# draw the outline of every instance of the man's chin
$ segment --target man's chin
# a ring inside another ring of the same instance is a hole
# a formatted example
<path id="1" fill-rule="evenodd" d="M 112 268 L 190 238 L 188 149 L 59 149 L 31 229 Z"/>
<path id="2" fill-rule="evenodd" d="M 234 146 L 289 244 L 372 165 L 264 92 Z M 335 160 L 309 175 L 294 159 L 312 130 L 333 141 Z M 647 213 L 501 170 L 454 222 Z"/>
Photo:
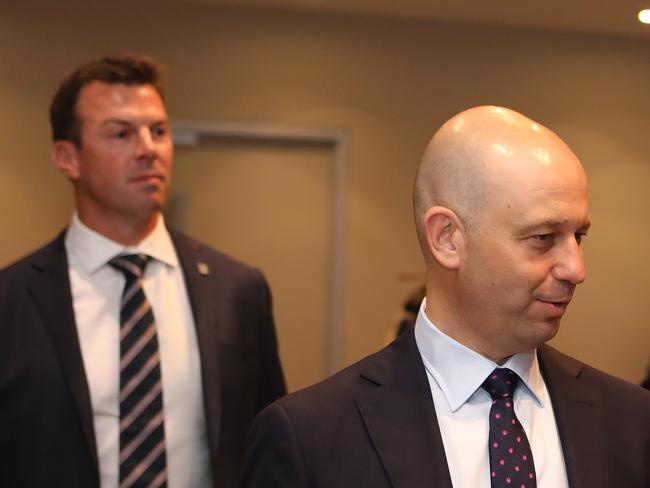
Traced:
<path id="1" fill-rule="evenodd" d="M 128 208 L 124 214 L 125 218 L 131 219 L 135 222 L 139 222 L 143 225 L 151 225 L 151 222 L 158 218 L 158 216 L 162 213 L 166 200 L 154 198 L 144 198 Z"/>
<path id="2" fill-rule="evenodd" d="M 549 341 L 555 337 L 559 331 L 561 317 L 549 319 L 534 325 L 534 332 L 531 338 L 531 343 L 537 347 Z"/>
<path id="3" fill-rule="evenodd" d="M 143 211 L 148 212 L 161 212 L 164 208 L 167 202 L 168 196 L 166 192 L 158 191 L 151 191 L 142 196 L 142 207 Z"/>

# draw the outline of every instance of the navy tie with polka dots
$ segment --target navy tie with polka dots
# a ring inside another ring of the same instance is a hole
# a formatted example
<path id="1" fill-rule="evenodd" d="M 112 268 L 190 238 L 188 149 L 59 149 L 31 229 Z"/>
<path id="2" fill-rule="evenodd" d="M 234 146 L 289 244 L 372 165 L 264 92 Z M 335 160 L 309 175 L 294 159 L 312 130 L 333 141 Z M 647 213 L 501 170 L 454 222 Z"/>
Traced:
<path id="1" fill-rule="evenodd" d="M 520 379 L 518 375 L 509 369 L 505 368 L 497 368 L 488 377 L 481 386 L 488 392 L 493 400 L 489 415 L 489 449 L 491 488 L 537 488 L 536 477 L 531 448 L 525 432 L 515 414 L 513 396 Z"/>

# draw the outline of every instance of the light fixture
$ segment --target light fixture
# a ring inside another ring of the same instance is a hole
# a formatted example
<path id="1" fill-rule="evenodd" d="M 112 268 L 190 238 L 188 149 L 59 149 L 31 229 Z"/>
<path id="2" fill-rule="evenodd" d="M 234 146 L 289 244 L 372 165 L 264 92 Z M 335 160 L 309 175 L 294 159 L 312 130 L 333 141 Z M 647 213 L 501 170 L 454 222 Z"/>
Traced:
<path id="1" fill-rule="evenodd" d="M 639 10 L 638 17 L 639 21 L 645 24 L 650 24 L 650 9 L 645 9 L 640 11 Z"/>

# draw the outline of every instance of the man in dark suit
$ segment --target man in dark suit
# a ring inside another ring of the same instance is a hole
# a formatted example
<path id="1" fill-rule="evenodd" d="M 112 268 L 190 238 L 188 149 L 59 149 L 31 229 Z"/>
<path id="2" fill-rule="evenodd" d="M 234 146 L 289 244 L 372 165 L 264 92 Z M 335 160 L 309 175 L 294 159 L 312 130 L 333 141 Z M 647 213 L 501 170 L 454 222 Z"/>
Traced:
<path id="1" fill-rule="evenodd" d="M 171 182 L 173 149 L 157 66 L 137 54 L 105 58 L 82 65 L 64 80 L 53 100 L 50 112 L 54 138 L 53 161 L 73 185 L 76 208 L 70 227 L 45 247 L 0 271 L 0 487 L 115 487 L 119 486 L 234 487 L 239 476 L 247 431 L 256 413 L 286 392 L 278 354 L 269 290 L 261 273 L 165 226 L 161 213 Z"/>
<path id="2" fill-rule="evenodd" d="M 319 384 L 276 401 L 259 414 L 253 425 L 242 487 L 466 488 L 509 487 L 565 488 L 645 488 L 650 486 L 650 394 L 638 387 L 604 374 L 543 344 L 555 335 L 575 288 L 586 276 L 580 244 L 589 226 L 586 174 L 576 156 L 553 132 L 518 113 L 501 107 L 476 107 L 454 116 L 434 135 L 419 168 L 413 193 L 416 226 L 427 269 L 427 289 L 415 325 L 390 345 Z"/>

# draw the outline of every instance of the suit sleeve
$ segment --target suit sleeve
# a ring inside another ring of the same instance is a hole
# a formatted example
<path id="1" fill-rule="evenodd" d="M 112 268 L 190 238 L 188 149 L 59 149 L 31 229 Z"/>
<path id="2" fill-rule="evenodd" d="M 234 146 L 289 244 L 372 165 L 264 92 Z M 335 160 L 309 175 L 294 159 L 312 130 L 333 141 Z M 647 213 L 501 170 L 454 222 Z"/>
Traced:
<path id="1" fill-rule="evenodd" d="M 284 408 L 277 403 L 273 403 L 259 414 L 254 421 L 249 437 L 247 455 L 245 460 L 240 488 L 306 488 L 308 484 L 300 445 L 292 424 Z"/>
<path id="2" fill-rule="evenodd" d="M 275 325 L 272 312 L 272 302 L 270 290 L 267 282 L 261 273 L 258 274 L 262 285 L 262 301 L 260 313 L 261 317 L 260 322 L 260 351 L 259 372 L 258 403 L 256 411 L 259 411 L 274 401 L 283 396 L 287 393 L 285 381 L 279 357 L 277 339 Z"/>

